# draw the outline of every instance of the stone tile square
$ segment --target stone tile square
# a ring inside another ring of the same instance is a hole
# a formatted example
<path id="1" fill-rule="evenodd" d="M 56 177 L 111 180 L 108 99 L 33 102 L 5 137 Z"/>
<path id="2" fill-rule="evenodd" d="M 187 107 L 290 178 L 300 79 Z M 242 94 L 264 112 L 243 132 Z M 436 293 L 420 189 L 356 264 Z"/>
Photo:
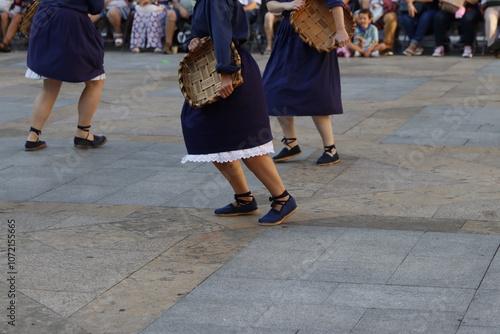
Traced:
<path id="1" fill-rule="evenodd" d="M 323 186 L 321 190 L 317 191 L 313 196 L 319 198 L 360 194 L 407 189 L 413 189 L 417 187 L 423 187 L 454 184 L 459 182 L 457 180 L 411 169 L 379 163 L 372 163 L 371 166 L 362 166 L 355 163 L 352 167 L 345 171 L 328 184 Z"/>
<path id="2" fill-rule="evenodd" d="M 500 313 L 500 290 L 495 290 L 479 289 L 473 299 L 469 309 L 464 318 L 463 325 L 468 326 L 495 327 L 500 329 L 500 317 L 498 316 Z"/>
<path id="3" fill-rule="evenodd" d="M 67 184 L 53 189 L 31 199 L 34 201 L 47 202 L 78 203 L 93 204 L 100 203 L 101 199 L 123 189 L 123 186 L 112 186 L 90 185 L 69 185 Z M 109 204 L 121 204 L 119 203 L 106 203 Z"/>
<path id="4" fill-rule="evenodd" d="M 32 231 L 40 231 L 48 229 L 53 226 L 59 223 L 66 218 L 58 215 L 44 215 L 33 213 L 11 212 L 9 213 L 0 213 L 0 217 L 2 226 L 2 231 L 0 231 L 1 234 L 7 234 L 7 227 L 6 229 L 7 220 L 15 220 L 16 228 L 16 232 L 20 233 Z"/>
<path id="5" fill-rule="evenodd" d="M 365 312 L 364 308 L 341 307 L 334 305 L 313 305 L 289 303 L 277 303 L 268 309 L 256 323 L 258 327 L 295 329 L 300 331 L 303 330 L 308 330 L 350 332 Z"/>
<path id="6" fill-rule="evenodd" d="M 306 268 L 304 274 L 299 278 L 308 281 L 338 282 L 336 283 L 348 282 L 362 284 L 385 284 L 391 277 L 404 259 L 400 256 L 386 256 L 382 259 L 377 258 L 369 259 L 361 259 L 357 258 L 333 260 L 317 260 L 311 266 Z"/>
<path id="7" fill-rule="evenodd" d="M 462 259 L 476 259 L 492 258 L 500 244 L 500 236 L 496 236 L 467 234 L 456 234 L 442 233 L 426 232 L 411 251 L 410 255 L 424 257 L 448 257 Z"/>
<path id="8" fill-rule="evenodd" d="M 351 332 L 352 333 L 366 334 L 370 333 L 399 334 L 403 333 L 407 334 L 428 333 L 451 334 L 455 334 L 460 324 L 462 317 L 461 313 L 432 311 L 410 310 L 374 309 L 368 309 L 359 322 Z"/>
<path id="9" fill-rule="evenodd" d="M 381 262 L 386 258 L 391 262 L 396 259 L 403 260 L 413 247 L 420 239 L 424 232 L 412 231 L 391 231 L 360 229 L 347 229 L 343 235 L 339 237 L 319 259 L 321 261 L 341 261 L 345 260 L 360 261 L 367 261 L 372 260 L 376 262 Z"/>
<path id="10" fill-rule="evenodd" d="M 164 204 L 169 197 L 170 196 L 164 196 L 155 192 L 133 191 L 117 191 L 101 198 L 98 202 L 103 204 L 118 205 L 146 206 L 159 206 Z"/>
<path id="11" fill-rule="evenodd" d="M 183 300 L 177 303 L 154 322 L 151 328 L 168 328 L 170 323 L 208 325 L 215 325 L 234 328 L 255 326 L 257 321 L 261 316 L 270 307 L 256 302 L 227 302 L 223 303 L 217 302 L 189 301 Z M 261 327 L 261 325 L 257 323 L 257 326 Z"/>
<path id="12" fill-rule="evenodd" d="M 467 202 L 443 205 L 439 207 L 434 216 L 436 218 L 443 218 L 476 220 L 491 221 L 498 225 L 500 214 L 500 207 L 498 204 L 498 199 L 488 200 L 482 199 L 484 200 L 471 200 Z"/>
<path id="13" fill-rule="evenodd" d="M 291 227 L 287 226 L 282 226 L 282 228 L 269 229 L 263 233 L 248 246 L 247 249 L 256 249 L 264 252 L 271 251 L 276 252 L 299 251 L 315 251 L 323 252 L 335 242 L 346 232 L 346 228 L 325 227 L 295 226 Z"/>
<path id="14" fill-rule="evenodd" d="M 411 256 L 407 257 L 388 282 L 388 284 L 418 286 L 437 287 L 460 288 L 470 288 L 477 289 L 487 269 L 491 259 L 478 259 L 480 258 L 467 259 L 443 257 L 431 257 Z"/>
<path id="15" fill-rule="evenodd" d="M 431 311 L 438 311 L 464 313 L 467 309 L 475 293 L 475 289 L 460 289 L 438 288 L 386 285 L 361 284 L 341 283 L 328 298 L 325 303 L 338 306 L 359 307 L 370 309 L 416 310 Z"/>
<path id="16" fill-rule="evenodd" d="M 406 79 L 381 77 L 373 78 L 365 77 L 361 83 L 357 78 L 343 76 L 341 80 L 342 84 L 342 99 L 349 100 L 391 101 L 396 100 L 426 82 L 428 79 L 420 78 L 410 78 Z M 363 90 L 363 95 L 358 93 Z"/>
<path id="17" fill-rule="evenodd" d="M 500 141 L 494 141 L 500 137 L 497 133 L 488 131 L 488 128 L 478 131 L 481 127 L 491 122 L 500 118 L 495 112 L 495 108 L 485 108 L 477 107 L 471 108 L 447 106 L 428 106 L 401 127 L 393 134 L 382 141 L 383 144 L 405 144 L 455 146 L 472 146 L 473 142 L 475 146 L 500 147 Z M 457 132 L 459 126 L 462 130 Z"/>
<path id="18" fill-rule="evenodd" d="M 500 327 L 490 327 L 470 326 L 466 326 L 462 325 L 457 332 L 457 334 L 498 334 L 500 331 Z"/>
<path id="19" fill-rule="evenodd" d="M 494 258 L 491 263 L 481 284 L 480 289 L 493 289 L 500 290 L 500 252 L 497 252 L 496 256 Z"/>
<path id="20" fill-rule="evenodd" d="M 150 170 L 146 168 L 120 168 L 116 169 L 106 168 L 101 168 L 90 173 L 79 177 L 68 184 L 83 185 L 94 185 L 117 186 L 126 186 L 144 179 L 150 175 L 158 172 L 155 170 Z"/>
<path id="21" fill-rule="evenodd" d="M 17 176 L 7 181 L 0 183 L 0 200 L 13 201 L 27 201 L 32 199 L 49 191 L 54 188 L 58 187 L 61 184 L 55 179 L 32 176 Z"/>
<path id="22" fill-rule="evenodd" d="M 227 277 L 252 278 L 275 279 L 299 279 L 306 271 L 317 259 L 321 252 L 293 251 L 279 252 L 269 253 L 259 249 L 253 249 L 247 248 L 240 252 L 213 275 Z"/>
<path id="23" fill-rule="evenodd" d="M 168 334 L 187 334 L 185 333 L 194 334 L 296 334 L 296 330 L 283 330 L 279 329 L 255 328 L 241 327 L 237 328 L 231 327 L 225 327 L 214 325 L 205 325 L 169 323 L 168 326 Z M 139 333 L 142 334 L 165 334 L 165 328 L 158 325 L 155 322 Z M 321 334 L 320 332 L 315 334 Z M 335 334 L 334 332 L 329 334 Z"/>
<path id="24" fill-rule="evenodd" d="M 238 278 L 215 276 L 211 276 L 187 296 L 183 299 L 187 302 L 213 302 L 222 304 L 226 302 L 236 304 L 241 302 L 258 303 L 267 308 L 271 306 L 275 300 L 287 292 L 293 284 L 293 281 L 280 280 L 260 279 Z"/>

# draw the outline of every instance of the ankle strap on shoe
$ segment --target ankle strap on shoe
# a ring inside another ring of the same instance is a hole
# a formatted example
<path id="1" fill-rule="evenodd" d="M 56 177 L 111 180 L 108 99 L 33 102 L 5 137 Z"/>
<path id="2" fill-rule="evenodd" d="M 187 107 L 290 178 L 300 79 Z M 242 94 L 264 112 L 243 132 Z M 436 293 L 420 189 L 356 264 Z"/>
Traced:
<path id="1" fill-rule="evenodd" d="M 249 190 L 249 192 L 242 194 L 234 194 L 234 198 L 237 204 L 240 205 L 245 205 L 249 204 L 254 200 L 250 201 L 246 200 L 240 198 L 243 197 L 253 197 L 252 193 Z"/>
<path id="2" fill-rule="evenodd" d="M 328 153 L 332 153 L 332 150 L 337 148 L 335 146 L 334 144 L 330 146 L 324 146 L 324 151 Z"/>
<path id="3" fill-rule="evenodd" d="M 284 138 L 280 141 L 284 144 L 289 147 L 291 148 L 289 149 L 293 148 L 288 144 L 292 144 L 291 143 L 297 140 L 297 138 L 290 138 L 282 137 Z"/>
<path id="4" fill-rule="evenodd" d="M 91 127 L 90 125 L 88 126 L 83 126 L 77 125 L 77 128 L 83 131 L 88 132 L 89 132 L 89 131 Z"/>
<path id="5" fill-rule="evenodd" d="M 269 199 L 272 203 L 271 202 L 271 207 L 273 207 L 276 205 L 284 205 L 289 200 L 283 200 L 279 201 L 279 199 L 283 198 L 290 195 L 289 194 L 286 189 L 281 195 L 274 197 L 269 197 Z"/>
<path id="6" fill-rule="evenodd" d="M 39 136 L 40 136 L 41 132 L 42 131 L 35 128 L 31 127 L 30 128 L 30 132 L 34 132 L 35 133 Z"/>

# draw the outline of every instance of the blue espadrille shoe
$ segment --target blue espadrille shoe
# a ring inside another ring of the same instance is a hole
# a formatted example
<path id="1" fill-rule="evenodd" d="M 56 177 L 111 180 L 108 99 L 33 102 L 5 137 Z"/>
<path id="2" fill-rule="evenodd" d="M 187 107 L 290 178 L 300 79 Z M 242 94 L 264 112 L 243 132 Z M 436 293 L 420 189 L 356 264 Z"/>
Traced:
<path id="1" fill-rule="evenodd" d="M 297 211 L 297 207 L 295 199 L 286 191 L 281 195 L 276 197 L 270 197 L 271 205 L 272 209 L 264 216 L 258 220 L 259 225 L 265 226 L 269 226 L 278 225 L 282 223 L 290 216 Z M 273 208 L 277 205 L 282 205 L 281 210 L 279 211 Z M 288 196 L 290 197 L 286 200 L 278 200 L 285 197 Z"/>
<path id="2" fill-rule="evenodd" d="M 36 129 L 32 127 L 30 128 L 30 132 L 33 132 L 37 134 L 38 138 L 38 140 L 36 141 L 26 141 L 25 146 L 25 151 L 34 151 L 42 149 L 46 147 L 47 147 L 46 142 L 44 141 L 40 141 L 39 137 L 41 133 L 41 130 Z"/>
<path id="3" fill-rule="evenodd" d="M 285 144 L 288 148 L 286 147 L 281 150 L 279 154 L 278 154 L 271 159 L 276 162 L 280 162 L 285 161 L 301 154 L 302 153 L 300 147 L 297 145 L 293 147 L 292 148 L 289 144 L 297 140 L 297 138 L 288 138 L 282 137 L 284 138 L 280 141 Z"/>
<path id="4" fill-rule="evenodd" d="M 234 197 L 237 204 L 235 207 L 232 203 L 225 206 L 226 207 L 219 208 L 214 211 L 215 214 L 221 216 L 230 216 L 247 215 L 252 214 L 258 212 L 258 207 L 257 202 L 250 192 L 242 194 L 235 194 Z M 244 200 L 240 197 L 252 197 L 252 201 Z"/>
<path id="5" fill-rule="evenodd" d="M 340 159 L 335 147 L 335 145 L 330 145 L 332 146 L 325 146 L 324 149 L 325 149 L 323 155 L 318 159 L 316 164 L 320 166 L 325 166 L 333 164 L 340 162 Z M 335 149 L 335 153 L 333 155 L 332 152 L 333 149 Z"/>
<path id="6" fill-rule="evenodd" d="M 80 149 L 95 148 L 101 147 L 103 145 L 107 142 L 107 138 L 104 136 L 98 136 L 94 135 L 94 140 L 87 140 L 88 136 L 87 134 L 87 138 L 76 137 L 75 135 L 74 140 L 74 145 L 75 147 Z M 79 129 L 88 133 L 89 133 L 90 127 L 91 126 L 83 126 L 77 125 L 78 129 Z"/>

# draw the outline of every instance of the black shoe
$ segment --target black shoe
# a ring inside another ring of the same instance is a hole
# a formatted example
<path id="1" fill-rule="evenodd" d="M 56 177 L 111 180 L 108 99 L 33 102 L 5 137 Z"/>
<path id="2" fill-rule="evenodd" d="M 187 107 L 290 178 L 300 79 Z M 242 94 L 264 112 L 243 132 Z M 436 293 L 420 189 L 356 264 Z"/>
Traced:
<path id="1" fill-rule="evenodd" d="M 297 138 L 287 138 L 283 137 L 282 142 L 290 148 L 286 147 L 282 149 L 280 153 L 272 158 L 275 162 L 279 162 L 287 160 L 299 155 L 302 153 L 298 144 L 292 148 L 289 144 L 295 141 L 296 141 Z"/>
<path id="2" fill-rule="evenodd" d="M 91 133 L 88 133 L 87 138 L 75 137 L 74 138 L 74 146 L 77 148 L 83 149 L 92 148 L 97 148 L 103 145 L 107 142 L 107 138 L 104 136 L 98 136 L 94 135 L 94 140 L 91 141 L 87 139 L 89 134 Z M 83 126 L 77 125 L 78 129 L 83 130 L 81 131 L 89 132 L 90 126 Z"/>
<path id="3" fill-rule="evenodd" d="M 32 141 L 26 141 L 25 146 L 25 151 L 34 151 L 42 149 L 46 147 L 47 147 L 46 142 L 45 141 L 41 141 L 40 142 L 39 137 L 41 133 L 41 130 L 36 129 L 32 127 L 30 128 L 30 132 L 33 132 L 37 134 L 38 136 L 38 140 L 34 142 Z"/>
<path id="4" fill-rule="evenodd" d="M 325 146 L 323 155 L 318 159 L 316 164 L 320 166 L 325 166 L 333 164 L 340 162 L 340 159 L 335 147 L 335 145 L 330 145 L 332 146 Z M 332 153 L 333 149 L 335 149 L 335 153 L 333 155 Z"/>
<path id="5" fill-rule="evenodd" d="M 271 210 L 264 216 L 258 220 L 259 225 L 266 226 L 271 226 L 278 225 L 282 223 L 290 216 L 297 211 L 297 205 L 295 200 L 286 190 L 282 195 L 275 197 L 271 197 L 269 201 L 272 201 Z M 282 205 L 280 211 L 273 208 L 277 205 Z M 279 200 L 287 196 L 290 197 L 286 200 Z"/>
<path id="6" fill-rule="evenodd" d="M 252 214 L 258 212 L 258 206 L 256 201 L 251 192 L 241 194 L 235 194 L 234 197 L 237 205 L 235 206 L 231 203 L 221 208 L 215 209 L 214 213 L 219 216 L 232 216 L 247 215 Z M 243 200 L 241 197 L 252 197 L 252 201 Z"/>
<path id="7" fill-rule="evenodd" d="M 500 39 L 497 39 L 489 48 L 494 51 L 499 51 L 500 49 Z"/>

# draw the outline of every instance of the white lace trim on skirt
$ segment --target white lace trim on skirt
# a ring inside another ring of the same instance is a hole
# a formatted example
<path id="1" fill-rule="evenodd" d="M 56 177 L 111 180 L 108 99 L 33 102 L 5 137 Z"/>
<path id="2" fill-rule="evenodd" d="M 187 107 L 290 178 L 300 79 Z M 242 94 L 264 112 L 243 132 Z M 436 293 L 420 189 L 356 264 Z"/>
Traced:
<path id="1" fill-rule="evenodd" d="M 47 78 L 40 75 L 28 68 L 25 75 L 26 78 L 40 80 L 47 79 Z M 106 78 L 106 74 L 104 73 L 90 80 L 91 81 L 105 80 Z"/>
<path id="2" fill-rule="evenodd" d="M 228 162 L 240 159 L 250 158 L 256 156 L 264 155 L 270 153 L 274 153 L 274 149 L 272 141 L 256 147 L 246 149 L 224 152 L 210 154 L 188 155 L 184 156 L 181 162 L 185 163 L 189 161 L 196 162 L 217 162 L 221 163 Z"/>

